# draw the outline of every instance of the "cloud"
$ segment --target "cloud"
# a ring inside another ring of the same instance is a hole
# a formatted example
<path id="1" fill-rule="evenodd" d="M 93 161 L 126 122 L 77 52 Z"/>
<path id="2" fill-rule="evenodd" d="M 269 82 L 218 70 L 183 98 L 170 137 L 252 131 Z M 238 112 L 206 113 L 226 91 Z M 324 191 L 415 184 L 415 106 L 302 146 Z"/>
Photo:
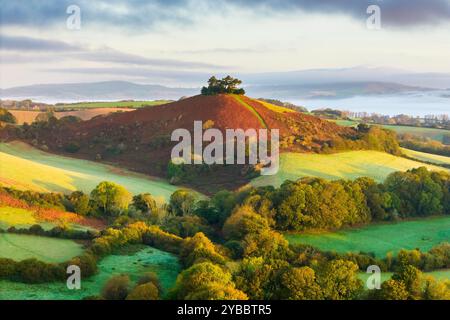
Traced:
<path id="1" fill-rule="evenodd" d="M 80 6 L 82 15 L 82 23 L 95 24 L 133 28 L 150 29 L 165 23 L 182 26 L 194 23 L 196 18 L 201 17 L 206 14 L 230 12 L 234 10 L 249 10 L 253 12 L 264 11 L 264 14 L 277 13 L 287 13 L 299 10 L 306 12 L 347 15 L 357 19 L 367 19 L 366 11 L 369 5 L 377 5 L 381 7 L 384 25 L 398 26 L 431 25 L 450 20 L 450 0 L 305 0 L 167 0 L 79 0 L 74 3 Z M 13 0 L 0 0 L 1 6 L 1 25 L 14 25 L 47 26 L 51 24 L 59 24 L 64 25 L 67 17 L 66 8 L 75 1 L 72 0 Z M 226 8 L 232 9 L 230 11 L 224 10 Z"/>
<path id="2" fill-rule="evenodd" d="M 4 50 L 25 51 L 66 51 L 64 52 L 73 51 L 78 51 L 82 49 L 81 47 L 63 42 L 62 41 L 41 39 L 22 36 L 10 36 L 2 34 L 0 36 L 0 49 Z"/>
<path id="3" fill-rule="evenodd" d="M 192 69 L 222 69 L 226 67 L 222 66 L 200 62 L 184 61 L 180 60 L 149 58 L 137 55 L 125 53 L 109 48 L 104 48 L 96 51 L 90 51 L 75 55 L 73 56 L 82 60 L 104 62 L 108 62 L 125 64 L 136 65 L 149 66 Z"/>
<path id="4" fill-rule="evenodd" d="M 3 51 L 19 51 L 22 53 L 29 53 L 29 55 L 13 55 L 15 54 L 6 55 L 2 52 L 1 59 L 1 63 L 16 63 L 45 61 L 48 62 L 48 57 L 35 55 L 35 53 L 42 52 L 54 52 L 59 54 L 52 57 L 59 60 L 66 59 L 75 59 L 83 61 L 100 62 L 105 62 L 121 64 L 160 67 L 194 69 L 222 69 L 227 67 L 207 63 L 169 59 L 149 58 L 133 54 L 126 53 L 107 47 L 93 49 L 80 45 L 73 45 L 65 42 L 28 37 L 20 36 L 9 36 L 0 34 L 0 49 Z M 64 55 L 59 55 L 64 52 Z"/>
<path id="5" fill-rule="evenodd" d="M 381 9 L 383 23 L 388 25 L 397 26 L 431 25 L 450 20 L 450 0 L 349 0 L 247 0 L 230 0 L 234 5 L 252 7 L 285 12 L 297 9 L 307 12 L 312 12 L 328 14 L 339 14 L 348 15 L 358 19 L 367 19 L 367 8 L 371 5 L 378 5 Z"/>

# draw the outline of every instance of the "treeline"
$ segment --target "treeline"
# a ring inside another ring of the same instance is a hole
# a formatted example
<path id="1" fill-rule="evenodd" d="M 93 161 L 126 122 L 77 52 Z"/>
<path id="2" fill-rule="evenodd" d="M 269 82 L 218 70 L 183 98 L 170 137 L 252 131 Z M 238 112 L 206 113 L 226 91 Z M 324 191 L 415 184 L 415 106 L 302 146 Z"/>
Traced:
<path id="1" fill-rule="evenodd" d="M 406 134 L 402 134 L 404 135 L 399 135 L 400 145 L 405 148 L 417 151 L 450 157 L 450 146 L 437 141 L 424 138 L 420 138 L 412 135 Z"/>
<path id="2" fill-rule="evenodd" d="M 450 176 L 444 172 L 432 172 L 423 167 L 405 172 L 395 172 L 388 176 L 384 183 L 378 183 L 370 178 L 360 178 L 353 181 L 342 180 L 336 181 L 328 181 L 316 178 L 304 178 L 297 181 L 286 181 L 280 188 L 266 187 L 251 189 L 241 202 L 252 207 L 254 211 L 267 218 L 271 226 L 278 230 L 289 231 L 302 231 L 314 229 L 333 230 L 356 225 L 368 224 L 372 221 L 392 221 L 412 217 L 422 217 L 435 215 L 450 214 Z"/>

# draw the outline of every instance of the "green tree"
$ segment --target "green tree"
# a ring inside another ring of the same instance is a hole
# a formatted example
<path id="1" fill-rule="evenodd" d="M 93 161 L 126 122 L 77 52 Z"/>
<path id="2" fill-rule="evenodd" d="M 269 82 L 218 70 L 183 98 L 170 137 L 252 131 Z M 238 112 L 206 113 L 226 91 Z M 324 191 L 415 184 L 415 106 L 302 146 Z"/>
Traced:
<path id="1" fill-rule="evenodd" d="M 317 281 L 315 271 L 308 267 L 303 267 L 299 268 L 290 268 L 281 273 L 279 277 L 279 281 L 277 293 L 277 298 L 284 300 L 321 300 L 323 297 L 322 290 Z"/>
<path id="2" fill-rule="evenodd" d="M 145 193 L 143 194 L 135 195 L 132 201 L 132 205 L 137 209 L 146 214 L 150 214 L 156 211 L 157 209 L 157 205 L 155 200 L 151 194 L 149 193 Z"/>
<path id="3" fill-rule="evenodd" d="M 150 282 L 148 283 L 142 284 L 137 286 L 130 292 L 126 298 L 126 300 L 158 300 L 159 298 L 159 292 L 158 288 L 152 283 Z"/>
<path id="4" fill-rule="evenodd" d="M 194 213 L 197 200 L 196 195 L 192 192 L 188 190 L 177 190 L 171 195 L 169 204 L 170 210 L 174 215 L 179 216 L 190 215 Z"/>
<path id="5" fill-rule="evenodd" d="M 351 261 L 339 260 L 332 260 L 320 268 L 318 275 L 318 282 L 322 289 L 323 290 L 324 298 L 328 300 L 347 300 L 355 298 L 361 292 L 363 285 L 362 281 L 359 279 L 357 274 L 359 269 L 357 265 Z"/>
<path id="6" fill-rule="evenodd" d="M 129 277 L 124 275 L 115 276 L 108 280 L 104 286 L 102 290 L 102 297 L 108 300 L 125 300 L 128 296 L 130 281 Z"/>
<path id="7" fill-rule="evenodd" d="M 407 300 L 409 295 L 409 294 L 405 285 L 402 281 L 395 280 L 391 279 L 387 280 L 387 281 L 383 282 L 381 286 L 381 290 L 378 292 L 376 292 L 376 297 L 377 295 L 378 299 L 385 300 Z"/>
<path id="8" fill-rule="evenodd" d="M 71 193 L 68 197 L 69 203 L 70 201 L 71 209 L 76 213 L 82 215 L 87 215 L 90 211 L 91 210 L 90 203 L 90 197 L 82 192 L 83 191 L 76 191 Z"/>
<path id="9" fill-rule="evenodd" d="M 112 182 L 105 181 L 100 183 L 91 193 L 91 198 L 98 207 L 101 208 L 104 214 L 111 215 L 118 211 L 120 213 L 127 209 L 130 202 L 132 198 L 131 194 L 122 186 L 116 184 Z"/>

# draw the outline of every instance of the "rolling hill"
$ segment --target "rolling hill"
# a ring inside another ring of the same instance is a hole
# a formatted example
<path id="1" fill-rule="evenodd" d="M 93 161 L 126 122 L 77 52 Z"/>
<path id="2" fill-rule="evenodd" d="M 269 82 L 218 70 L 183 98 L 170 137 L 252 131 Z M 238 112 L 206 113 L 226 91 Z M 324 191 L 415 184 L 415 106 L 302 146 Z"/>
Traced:
<path id="1" fill-rule="evenodd" d="M 343 141 L 347 139 L 359 139 L 356 129 L 342 127 L 312 116 L 272 107 L 244 96 L 228 95 L 218 95 L 216 96 L 196 96 L 167 104 L 124 113 L 117 113 L 77 123 L 53 124 L 30 128 L 17 135 L 2 136 L 7 140 L 20 139 L 43 150 L 79 158 L 112 163 L 131 170 L 155 176 L 166 177 L 172 147 L 176 144 L 170 140 L 171 134 L 175 129 L 184 128 L 192 132 L 195 121 L 207 122 L 223 132 L 227 129 L 254 129 L 275 128 L 280 130 L 281 145 L 287 150 L 294 149 L 301 152 L 318 152 L 325 146 L 334 141 Z M 242 165 L 234 166 L 216 166 L 207 170 L 202 169 L 188 184 L 206 192 L 227 188 L 232 189 L 250 182 L 249 166 Z"/>

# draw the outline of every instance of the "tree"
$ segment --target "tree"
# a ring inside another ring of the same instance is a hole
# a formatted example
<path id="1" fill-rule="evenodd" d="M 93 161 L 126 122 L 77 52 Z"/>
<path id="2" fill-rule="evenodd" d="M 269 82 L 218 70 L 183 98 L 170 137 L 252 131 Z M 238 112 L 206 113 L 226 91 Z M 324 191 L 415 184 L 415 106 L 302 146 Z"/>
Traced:
<path id="1" fill-rule="evenodd" d="M 178 277 L 172 293 L 175 299 L 228 299 L 232 298 L 237 299 L 246 299 L 246 295 L 242 292 L 236 289 L 234 284 L 231 279 L 231 274 L 220 267 L 219 266 L 209 262 L 202 263 L 196 264 L 180 273 Z"/>
<path id="2" fill-rule="evenodd" d="M 339 260 L 332 260 L 320 268 L 318 276 L 318 282 L 322 289 L 323 290 L 324 298 L 328 300 L 342 300 L 353 299 L 359 294 L 362 289 L 363 285 L 362 281 L 358 277 L 357 273 L 359 269 L 357 265 L 351 261 Z"/>
<path id="3" fill-rule="evenodd" d="M 252 208 L 248 206 L 244 206 L 242 207 L 238 207 L 235 211 L 226 221 L 223 227 L 223 232 L 225 237 L 229 239 L 235 239 L 240 240 L 244 238 L 247 234 L 258 234 L 269 230 L 269 226 L 267 221 L 265 218 L 254 212 Z"/>
<path id="4" fill-rule="evenodd" d="M 193 214 L 195 210 L 195 206 L 197 198 L 191 191 L 187 190 L 177 190 L 171 195 L 169 204 L 170 210 L 174 215 L 178 216 L 189 215 Z"/>
<path id="5" fill-rule="evenodd" d="M 132 196 L 124 187 L 111 182 L 104 181 L 97 185 L 95 189 L 91 193 L 91 198 L 98 207 L 101 208 L 104 214 L 111 215 L 118 211 L 120 213 L 128 208 L 129 203 L 131 202 Z"/>
<path id="6" fill-rule="evenodd" d="M 409 295 L 407 290 L 405 284 L 401 281 L 390 279 L 384 282 L 383 282 L 381 286 L 381 290 L 378 292 L 376 292 L 376 296 L 378 299 L 385 300 L 407 300 Z"/>
<path id="7" fill-rule="evenodd" d="M 15 124 L 17 123 L 17 119 L 15 118 L 13 114 L 12 114 L 8 111 L 6 109 L 0 108 L 0 122 L 4 122 L 8 123 Z"/>
<path id="8" fill-rule="evenodd" d="M 150 214 L 156 211 L 157 209 L 157 205 L 155 200 L 151 194 L 149 193 L 143 193 L 145 194 L 140 194 L 133 197 L 132 204 L 135 208 L 146 214 Z"/>
<path id="9" fill-rule="evenodd" d="M 323 296 L 321 288 L 317 282 L 316 276 L 314 270 L 308 267 L 302 267 L 300 268 L 290 268 L 281 273 L 278 286 L 277 298 L 284 300 L 321 300 Z"/>
<path id="10" fill-rule="evenodd" d="M 201 91 L 202 96 L 203 95 L 229 94 L 233 94 L 244 95 L 246 90 L 237 87 L 243 82 L 241 80 L 234 78 L 228 75 L 220 80 L 213 76 L 208 80 L 208 87 L 203 87 Z"/>
<path id="11" fill-rule="evenodd" d="M 90 204 L 90 197 L 82 192 L 83 191 L 75 191 L 68 196 L 68 200 L 70 201 L 71 209 L 76 213 L 82 215 L 87 215 L 91 209 Z"/>
<path id="12" fill-rule="evenodd" d="M 398 271 L 392 277 L 392 279 L 403 282 L 408 293 L 408 299 L 417 300 L 421 298 L 422 290 L 422 282 L 423 284 L 422 272 L 413 266 L 411 265 L 402 265 Z"/>
<path id="13" fill-rule="evenodd" d="M 127 298 L 129 290 L 130 281 L 129 277 L 124 275 L 115 276 L 108 280 L 108 281 L 104 286 L 102 290 L 102 297 L 108 300 L 124 300 Z"/>
<path id="14" fill-rule="evenodd" d="M 152 283 L 150 282 L 148 283 L 142 284 L 137 286 L 130 292 L 126 298 L 126 300 L 158 300 L 159 298 L 159 292 L 158 288 Z"/>

